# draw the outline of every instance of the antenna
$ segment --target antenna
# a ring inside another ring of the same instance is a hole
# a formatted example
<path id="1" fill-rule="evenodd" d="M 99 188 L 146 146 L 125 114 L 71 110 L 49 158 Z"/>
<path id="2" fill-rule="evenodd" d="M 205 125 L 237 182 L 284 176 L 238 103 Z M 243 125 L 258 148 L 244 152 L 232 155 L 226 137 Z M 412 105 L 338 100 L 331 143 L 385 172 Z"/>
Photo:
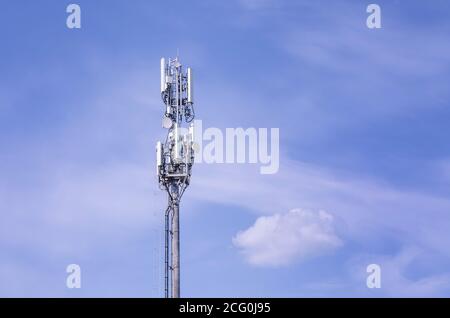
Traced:
<path id="1" fill-rule="evenodd" d="M 177 55 L 176 59 L 161 59 L 161 96 L 165 107 L 165 111 L 162 121 L 163 128 L 168 129 L 165 143 L 158 141 L 156 146 L 157 166 L 157 172 L 159 187 L 168 193 L 168 204 L 165 213 L 165 297 L 180 298 L 180 248 L 179 225 L 179 207 L 181 198 L 189 184 L 194 160 L 194 128 L 193 121 L 195 116 L 193 102 L 193 92 L 192 71 L 189 67 L 185 72 Z M 182 126 L 187 125 L 188 129 Z"/>

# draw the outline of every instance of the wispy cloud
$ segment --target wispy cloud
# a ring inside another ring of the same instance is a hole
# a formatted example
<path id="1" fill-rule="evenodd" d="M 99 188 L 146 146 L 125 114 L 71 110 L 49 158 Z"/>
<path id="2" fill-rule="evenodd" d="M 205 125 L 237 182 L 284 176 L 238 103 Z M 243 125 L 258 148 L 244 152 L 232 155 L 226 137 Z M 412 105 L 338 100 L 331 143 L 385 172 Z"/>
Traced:
<path id="1" fill-rule="evenodd" d="M 439 263 L 433 255 L 430 256 L 430 252 L 417 246 L 412 246 L 406 245 L 396 253 L 390 255 L 366 254 L 363 253 L 350 259 L 347 265 L 348 272 L 351 280 L 355 282 L 357 281 L 364 282 L 367 276 L 366 269 L 367 265 L 374 263 L 379 264 L 381 271 L 381 286 L 380 290 L 369 290 L 360 284 L 361 287 L 354 290 L 361 295 L 382 295 L 392 297 L 435 297 L 441 295 L 447 295 L 450 291 L 450 274 L 444 270 L 432 271 L 422 269 L 420 274 L 414 274 L 414 269 L 421 266 L 416 264 L 427 264 L 432 261 L 436 265 Z"/>
<path id="2" fill-rule="evenodd" d="M 62 126 L 54 125 L 53 131 L 42 133 L 13 144 L 11 140 L 6 141 L 8 151 L 1 155 L 0 204 L 0 246 L 3 252 L 0 256 L 0 293 L 7 296 L 40 295 L 56 296 L 64 292 L 65 265 L 78 261 L 88 261 L 111 247 L 118 249 L 146 233 L 150 235 L 160 224 L 166 199 L 156 187 L 156 179 L 153 167 L 153 143 L 158 134 L 140 123 L 154 120 L 156 131 L 160 122 L 159 101 L 153 100 L 148 92 L 153 83 L 157 92 L 158 80 L 148 80 L 152 71 L 141 71 L 141 67 L 136 65 L 126 70 L 116 69 L 119 78 L 88 77 L 92 81 L 97 81 L 95 94 L 85 91 L 69 98 L 63 103 L 68 113 L 72 110 Z M 90 72 L 98 72 L 105 64 L 91 65 Z M 160 242 L 156 240 L 149 242 L 149 250 L 159 246 Z M 20 111 L 20 105 L 16 105 L 16 112 Z"/>
<path id="3" fill-rule="evenodd" d="M 296 258 L 306 260 L 315 256 L 305 247 L 319 242 L 295 234 L 297 229 L 301 234 L 304 220 L 311 216 L 310 220 L 317 228 L 318 232 L 323 231 L 329 234 L 329 244 L 322 247 L 337 247 L 340 241 L 359 246 L 372 246 L 368 250 L 384 245 L 387 239 L 392 247 L 413 246 L 432 251 L 433 256 L 438 258 L 449 253 L 450 240 L 446 238 L 450 222 L 447 211 L 450 211 L 450 202 L 448 198 L 437 195 L 399 189 L 382 181 L 353 175 L 292 161 L 283 156 L 280 173 L 272 176 L 259 176 L 257 168 L 221 165 L 196 167 L 196 177 L 188 196 L 196 201 L 209 201 L 232 206 L 237 205 L 247 208 L 257 216 L 254 225 L 234 238 L 235 245 L 244 252 L 244 257 L 252 264 L 267 265 L 291 264 Z M 302 207 L 301 210 L 318 211 L 323 210 L 333 217 L 332 221 L 314 213 L 304 219 L 301 213 L 293 212 L 279 216 L 279 211 L 289 211 L 294 207 Z M 290 235 L 293 241 L 284 241 L 278 235 L 284 227 Z M 425 282 L 434 279 L 431 275 L 423 278 Z M 388 284 L 385 291 L 395 293 L 394 289 L 390 290 Z M 386 255 L 380 254 L 378 259 L 383 260 Z M 420 255 L 410 262 L 422 259 Z M 331 229 L 339 231 L 333 236 Z M 355 254 L 368 252 L 363 249 Z M 323 220 L 328 225 L 321 227 Z"/>

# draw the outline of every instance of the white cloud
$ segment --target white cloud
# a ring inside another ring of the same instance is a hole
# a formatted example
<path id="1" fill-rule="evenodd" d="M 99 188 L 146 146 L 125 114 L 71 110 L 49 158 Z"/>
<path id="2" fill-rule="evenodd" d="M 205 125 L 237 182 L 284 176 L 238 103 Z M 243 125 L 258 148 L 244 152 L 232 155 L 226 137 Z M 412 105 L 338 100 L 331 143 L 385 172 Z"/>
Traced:
<path id="1" fill-rule="evenodd" d="M 247 260 L 250 264 L 258 266 L 276 266 L 287 265 L 293 262 L 303 260 L 307 258 L 315 256 L 339 247 L 342 245 L 342 240 L 335 234 L 335 222 L 332 215 L 324 211 L 315 212 L 301 209 L 294 209 L 285 214 L 276 214 L 272 216 L 264 216 L 257 219 L 254 225 L 244 231 L 240 232 L 233 238 L 233 242 L 237 247 L 241 249 Z"/>

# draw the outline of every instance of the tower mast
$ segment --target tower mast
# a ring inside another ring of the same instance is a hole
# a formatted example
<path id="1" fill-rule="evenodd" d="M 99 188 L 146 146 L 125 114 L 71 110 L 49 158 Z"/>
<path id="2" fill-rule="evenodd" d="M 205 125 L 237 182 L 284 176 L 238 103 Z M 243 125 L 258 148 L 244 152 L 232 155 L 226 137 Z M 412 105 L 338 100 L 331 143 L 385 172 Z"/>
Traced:
<path id="1" fill-rule="evenodd" d="M 165 106 L 165 111 L 162 122 L 163 128 L 168 129 L 165 142 L 158 141 L 156 147 L 158 180 L 160 188 L 166 191 L 168 195 L 168 204 L 165 214 L 165 297 L 180 298 L 180 292 L 180 202 L 184 192 L 189 185 L 194 161 L 194 130 L 193 121 L 195 116 L 193 104 L 193 93 L 192 70 L 188 68 L 184 70 L 177 56 L 175 59 L 170 59 L 166 62 L 165 58 L 161 58 L 161 96 Z"/>

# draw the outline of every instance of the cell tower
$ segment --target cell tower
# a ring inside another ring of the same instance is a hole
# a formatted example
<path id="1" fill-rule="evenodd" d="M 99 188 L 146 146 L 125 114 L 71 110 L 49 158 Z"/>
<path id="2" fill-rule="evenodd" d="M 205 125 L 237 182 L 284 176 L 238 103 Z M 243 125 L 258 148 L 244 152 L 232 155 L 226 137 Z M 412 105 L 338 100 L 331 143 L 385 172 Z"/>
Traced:
<path id="1" fill-rule="evenodd" d="M 168 204 L 165 214 L 165 297 L 180 298 L 180 262 L 179 209 L 181 197 L 188 186 L 190 182 L 192 168 L 194 161 L 194 130 L 193 121 L 195 116 L 193 104 L 193 93 L 192 70 L 188 68 L 184 70 L 178 58 L 168 60 L 161 58 L 161 96 L 165 106 L 165 113 L 161 124 L 168 132 L 164 143 L 158 141 L 156 146 L 158 182 L 161 189 L 166 191 L 168 195 Z M 183 127 L 184 122 L 187 127 Z"/>

